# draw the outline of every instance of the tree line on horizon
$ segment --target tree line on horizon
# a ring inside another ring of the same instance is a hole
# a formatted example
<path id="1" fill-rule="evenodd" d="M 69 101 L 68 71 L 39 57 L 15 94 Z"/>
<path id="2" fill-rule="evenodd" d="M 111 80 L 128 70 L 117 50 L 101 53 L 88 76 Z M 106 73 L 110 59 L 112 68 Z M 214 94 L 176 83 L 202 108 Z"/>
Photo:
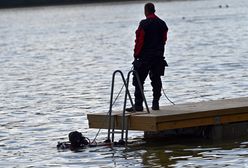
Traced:
<path id="1" fill-rule="evenodd" d="M 69 4 L 86 3 L 100 2 L 115 1 L 133 1 L 131 0 L 0 0 L 0 8 L 16 7 L 33 6 L 50 5 L 58 5 Z"/>

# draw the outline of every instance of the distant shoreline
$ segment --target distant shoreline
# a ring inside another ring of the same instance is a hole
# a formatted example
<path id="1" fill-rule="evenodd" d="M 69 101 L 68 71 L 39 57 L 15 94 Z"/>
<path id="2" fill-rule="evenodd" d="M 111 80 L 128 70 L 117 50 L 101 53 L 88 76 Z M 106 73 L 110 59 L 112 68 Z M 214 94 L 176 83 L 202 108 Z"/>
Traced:
<path id="1" fill-rule="evenodd" d="M 85 3 L 92 3 L 109 2 L 117 2 L 134 1 L 139 1 L 137 0 L 1 0 L 0 5 L 0 9 L 3 8 L 10 8 L 25 7 L 42 6 L 59 5 L 80 4 Z"/>

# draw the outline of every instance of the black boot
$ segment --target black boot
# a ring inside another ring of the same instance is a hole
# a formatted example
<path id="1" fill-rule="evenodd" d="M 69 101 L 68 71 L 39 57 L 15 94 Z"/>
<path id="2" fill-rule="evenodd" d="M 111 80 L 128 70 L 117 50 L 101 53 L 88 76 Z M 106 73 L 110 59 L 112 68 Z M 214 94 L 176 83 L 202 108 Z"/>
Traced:
<path id="1" fill-rule="evenodd" d="M 152 105 L 152 110 L 159 110 L 159 101 L 155 100 L 153 100 Z"/>
<path id="2" fill-rule="evenodd" d="M 127 108 L 126 109 L 127 112 L 138 112 L 143 111 L 143 106 L 141 105 L 142 106 L 134 105 L 134 109 L 133 107 Z"/>

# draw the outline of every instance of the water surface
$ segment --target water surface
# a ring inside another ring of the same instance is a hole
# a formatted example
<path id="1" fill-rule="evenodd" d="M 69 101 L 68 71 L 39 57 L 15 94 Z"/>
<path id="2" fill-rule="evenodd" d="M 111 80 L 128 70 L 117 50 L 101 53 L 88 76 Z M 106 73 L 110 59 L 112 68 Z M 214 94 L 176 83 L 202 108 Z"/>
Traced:
<path id="1" fill-rule="evenodd" d="M 121 69 L 126 75 L 131 68 L 135 31 L 140 20 L 144 18 L 143 13 L 143 2 L 135 2 L 133 3 L 110 3 L 98 4 L 8 9 L 0 10 L 0 129 L 0 150 L 1 156 L 0 167 L 134 167 L 247 167 L 247 149 L 248 139 L 243 139 L 217 143 L 194 140 L 182 142 L 154 144 L 150 143 L 137 147 L 123 148 L 115 148 L 103 147 L 84 149 L 78 152 L 66 151 L 57 151 L 56 146 L 58 141 L 66 141 L 68 133 L 76 129 L 93 140 L 98 130 L 88 128 L 87 114 L 108 111 L 111 79 L 112 72 L 117 69 Z M 158 15 L 167 22 L 169 29 L 168 41 L 166 49 L 166 55 L 169 65 L 163 78 L 164 89 L 167 94 L 176 104 L 220 99 L 225 98 L 235 98 L 247 96 L 248 84 L 248 47 L 248 3 L 244 0 L 226 0 L 218 1 L 206 0 L 204 1 L 185 1 L 163 2 L 156 3 Z M 152 95 L 149 78 L 145 85 L 145 93 L 150 106 Z M 129 138 L 142 138 L 143 132 L 130 132 Z M 100 142 L 106 139 L 106 132 L 102 131 L 96 140 Z M 121 109 L 123 99 L 119 98 L 115 105 L 114 109 Z M 161 100 L 161 105 L 170 105 L 164 96 Z M 121 81 L 117 79 L 116 92 L 121 88 Z"/>

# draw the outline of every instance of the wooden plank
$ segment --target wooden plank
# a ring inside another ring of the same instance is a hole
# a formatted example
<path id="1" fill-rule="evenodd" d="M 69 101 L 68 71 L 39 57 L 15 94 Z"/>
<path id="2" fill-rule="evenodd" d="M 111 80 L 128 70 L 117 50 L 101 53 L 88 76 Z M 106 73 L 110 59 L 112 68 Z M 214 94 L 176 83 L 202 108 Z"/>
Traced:
<path id="1" fill-rule="evenodd" d="M 173 129 L 184 128 L 194 127 L 201 126 L 214 125 L 230 123 L 246 121 L 248 121 L 248 113 L 243 113 L 245 114 L 228 115 L 212 117 L 198 118 L 191 119 L 187 120 L 183 120 L 164 122 L 158 123 L 158 126 L 156 130 L 148 130 L 151 131 L 161 131 Z"/>
<path id="2" fill-rule="evenodd" d="M 139 115 L 131 115 L 130 117 L 130 121 L 128 126 L 130 130 L 156 130 L 157 128 L 156 118 L 154 117 L 145 116 Z"/>
<path id="3" fill-rule="evenodd" d="M 129 114 L 128 120 L 129 130 L 154 131 L 160 131 L 170 129 L 191 127 L 198 126 L 212 125 L 216 124 L 219 117 L 220 121 L 219 124 L 222 124 L 230 122 L 248 121 L 248 97 L 243 97 L 245 98 L 229 99 L 217 100 L 205 102 L 191 103 L 182 104 L 170 106 L 161 107 L 161 110 L 157 111 L 153 111 L 149 114 L 145 112 L 137 113 L 133 113 Z M 108 118 L 106 117 L 106 113 L 100 113 L 96 114 L 88 114 L 89 126 L 91 128 L 108 128 Z M 121 120 L 122 122 L 121 112 L 114 112 L 115 117 L 112 119 L 115 119 L 116 123 L 115 127 L 120 130 L 121 126 Z"/>
<path id="4" fill-rule="evenodd" d="M 104 129 L 108 128 L 108 124 L 109 124 L 108 120 L 108 116 L 106 115 L 88 114 L 87 116 L 89 123 L 88 121 L 89 127 L 90 128 L 106 128 Z M 112 118 L 114 118 L 113 116 Z"/>
<path id="5" fill-rule="evenodd" d="M 144 113 L 140 113 L 133 115 L 128 114 L 127 118 L 128 122 L 128 126 L 130 130 L 148 130 L 152 129 L 152 130 L 156 129 L 156 119 L 157 118 L 153 117 L 154 118 L 145 116 L 141 117 L 146 113 L 142 112 Z M 87 116 L 89 123 L 89 128 L 100 128 L 107 129 L 109 124 L 108 116 L 103 113 L 99 114 L 88 114 Z M 116 113 L 112 116 L 112 120 L 115 120 L 115 128 L 117 129 L 121 129 L 122 127 L 122 115 L 118 113 L 116 115 Z"/>
<path id="6" fill-rule="evenodd" d="M 248 104 L 248 98 L 239 98 L 237 99 L 233 99 L 219 100 L 204 102 L 193 103 L 181 104 L 173 106 L 169 106 L 161 107 L 161 110 L 152 114 L 158 116 L 157 121 L 157 122 L 164 121 L 181 120 L 179 119 L 196 118 L 205 117 L 219 115 L 223 115 L 233 113 L 240 113 L 247 112 Z"/>

